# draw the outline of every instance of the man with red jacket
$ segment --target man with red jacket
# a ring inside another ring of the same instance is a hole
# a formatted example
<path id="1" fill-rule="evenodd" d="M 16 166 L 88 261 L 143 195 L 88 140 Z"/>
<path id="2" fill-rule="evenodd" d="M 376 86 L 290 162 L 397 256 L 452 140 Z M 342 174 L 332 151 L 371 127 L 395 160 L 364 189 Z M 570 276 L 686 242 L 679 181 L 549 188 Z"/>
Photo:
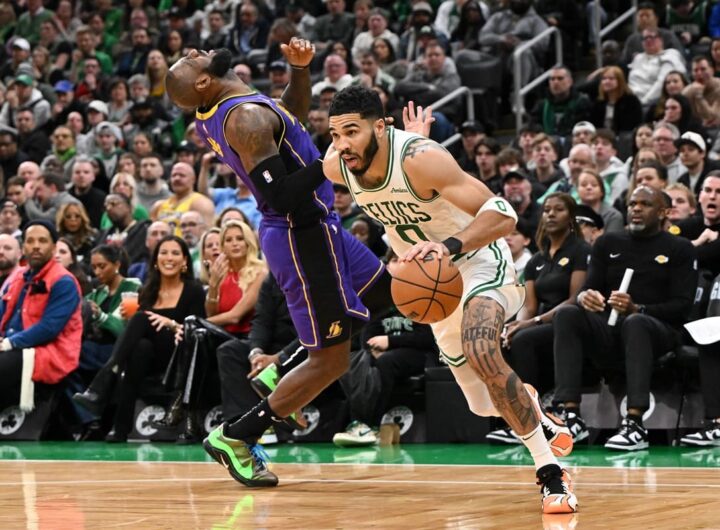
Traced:
<path id="1" fill-rule="evenodd" d="M 81 305 L 81 292 L 75 277 L 53 258 L 58 234 L 53 224 L 46 220 L 34 220 L 27 225 L 23 234 L 23 251 L 29 266 L 19 268 L 6 282 L 0 294 L 0 349 L 0 407 L 18 404 L 27 411 L 33 408 L 33 383 L 56 384 L 78 366 L 82 332 Z"/>

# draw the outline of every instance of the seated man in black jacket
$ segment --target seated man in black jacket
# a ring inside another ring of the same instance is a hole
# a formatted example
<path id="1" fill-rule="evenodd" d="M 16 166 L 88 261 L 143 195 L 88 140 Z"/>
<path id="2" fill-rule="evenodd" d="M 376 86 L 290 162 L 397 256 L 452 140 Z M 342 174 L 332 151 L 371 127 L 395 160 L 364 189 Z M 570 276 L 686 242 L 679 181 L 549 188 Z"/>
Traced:
<path id="1" fill-rule="evenodd" d="M 681 337 L 680 328 L 685 321 L 692 306 L 697 283 L 694 249 L 689 242 L 663 231 L 662 227 L 670 200 L 663 192 L 641 185 L 632 193 L 628 208 L 628 231 L 607 233 L 598 238 L 593 247 L 585 284 L 577 296 L 578 305 L 565 305 L 554 314 L 555 335 L 554 346 L 556 385 L 555 401 L 562 404 L 566 411 L 566 421 L 576 441 L 587 438 L 588 432 L 579 413 L 584 358 L 588 358 L 605 374 L 624 375 L 627 382 L 627 414 L 618 432 L 607 441 L 606 448 L 631 451 L 648 448 L 648 432 L 643 426 L 643 415 L 649 407 L 650 382 L 655 359 L 672 349 Z M 627 268 L 635 270 L 626 294 L 618 290 Z M 612 309 L 620 316 L 613 327 L 607 322 Z"/>

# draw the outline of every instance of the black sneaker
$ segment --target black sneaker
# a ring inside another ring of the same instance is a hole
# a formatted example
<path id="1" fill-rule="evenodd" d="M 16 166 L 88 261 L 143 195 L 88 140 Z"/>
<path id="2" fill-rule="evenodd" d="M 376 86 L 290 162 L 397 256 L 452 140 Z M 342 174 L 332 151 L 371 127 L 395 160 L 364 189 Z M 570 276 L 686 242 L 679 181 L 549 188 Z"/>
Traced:
<path id="1" fill-rule="evenodd" d="M 645 449 L 649 447 L 648 438 L 648 433 L 646 429 L 634 421 L 628 418 L 623 418 L 619 431 L 605 443 L 605 447 L 611 449 L 627 451 L 635 451 Z"/>
<path id="2" fill-rule="evenodd" d="M 513 430 L 509 427 L 505 427 L 488 433 L 485 438 L 491 442 L 496 442 L 508 444 L 521 444 L 521 441 Z"/>
<path id="3" fill-rule="evenodd" d="M 720 446 L 720 420 L 716 419 L 708 422 L 705 428 L 695 433 L 689 434 L 681 438 L 681 443 L 685 445 L 705 447 L 714 446 Z"/>
<path id="4" fill-rule="evenodd" d="M 556 464 L 549 464 L 537 470 L 537 484 L 541 486 L 542 502 L 542 512 L 545 514 L 550 514 L 573 513 L 577 511 L 578 505 L 577 499 L 573 492 L 572 482 L 569 473 Z"/>
<path id="5" fill-rule="evenodd" d="M 565 415 L 565 422 L 573 437 L 573 442 L 576 443 L 588 438 L 589 432 L 583 419 L 576 413 L 568 410 Z"/>

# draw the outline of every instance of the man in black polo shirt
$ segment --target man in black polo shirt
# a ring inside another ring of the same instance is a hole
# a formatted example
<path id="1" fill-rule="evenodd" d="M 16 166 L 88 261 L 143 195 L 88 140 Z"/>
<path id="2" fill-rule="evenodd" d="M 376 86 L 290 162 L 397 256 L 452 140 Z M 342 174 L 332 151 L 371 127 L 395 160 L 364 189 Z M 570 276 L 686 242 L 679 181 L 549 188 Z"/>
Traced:
<path id="1" fill-rule="evenodd" d="M 648 435 L 641 418 L 649 406 L 650 381 L 655 358 L 673 348 L 680 336 L 680 326 L 685 322 L 692 305 L 697 282 L 694 247 L 689 242 L 661 230 L 670 200 L 662 192 L 642 185 L 634 190 L 628 205 L 628 231 L 607 233 L 599 238 L 593 247 L 586 282 L 577 299 L 579 304 L 560 307 L 554 317 L 555 333 L 554 350 L 556 377 L 555 401 L 565 406 L 568 426 L 577 440 L 588 436 L 585 424 L 579 415 L 584 357 L 588 357 L 604 374 L 624 372 L 627 382 L 627 401 L 628 413 L 619 431 L 606 442 L 606 448 L 631 451 L 648 448 Z M 634 269 L 634 274 L 627 293 L 618 292 L 626 268 Z M 614 308 L 620 317 L 614 327 L 608 325 L 609 314 Z"/>
<path id="2" fill-rule="evenodd" d="M 709 270 L 715 275 L 720 274 L 720 240 L 718 236 L 720 232 L 720 171 L 709 172 L 705 178 L 701 187 L 698 201 L 701 208 L 702 216 L 693 216 L 678 223 L 675 227 L 671 227 L 671 232 L 689 239 L 696 248 L 699 268 Z"/>

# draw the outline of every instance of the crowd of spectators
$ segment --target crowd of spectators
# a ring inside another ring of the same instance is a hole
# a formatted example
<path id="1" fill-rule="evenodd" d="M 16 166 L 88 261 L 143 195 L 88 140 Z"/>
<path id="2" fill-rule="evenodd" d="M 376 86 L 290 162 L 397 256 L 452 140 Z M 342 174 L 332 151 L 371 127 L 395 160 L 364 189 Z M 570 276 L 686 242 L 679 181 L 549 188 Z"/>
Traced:
<path id="1" fill-rule="evenodd" d="M 359 83 L 377 90 L 395 126 L 402 127 L 401 107 L 408 101 L 427 106 L 463 84 L 456 61 L 502 61 L 502 83 L 509 88 L 513 49 L 552 26 L 559 28 L 566 63 L 552 66 L 547 84 L 530 95 L 533 102 L 520 130 L 492 136 L 498 125 L 494 116 L 468 117 L 459 98 L 436 111 L 430 137 L 442 142 L 459 132 L 460 141 L 449 145 L 462 167 L 515 206 L 520 220 L 507 241 L 528 294 L 527 304 L 506 331 L 506 354 L 514 370 L 545 393 L 559 387 L 556 402 L 564 408 L 578 439 L 588 435 L 578 409 L 582 359 L 606 380 L 625 379 L 634 400 L 617 436 L 647 439 L 642 420 L 653 361 L 684 339 L 680 330 L 692 307 L 699 278 L 720 273 L 720 3 L 680 0 L 641 2 L 635 15 L 636 30 L 622 29 L 600 44 L 581 32 L 598 8 L 604 20 L 618 14 L 618 2 L 561 0 L 334 0 L 159 0 L 29 0 L 0 2 L 0 274 L 6 292 L 27 289 L 34 274 L 51 274 L 49 310 L 59 296 L 68 302 L 62 317 L 39 339 L 77 342 L 71 356 L 36 382 L 54 384 L 65 380 L 64 394 L 81 393 L 87 406 L 76 408 L 78 436 L 93 435 L 113 393 L 120 394 L 109 440 L 126 440 L 138 387 L 147 373 L 165 371 L 181 333 L 185 316 L 205 317 L 235 339 L 218 349 L 224 414 L 230 419 L 253 405 L 254 393 L 239 383 L 273 365 L 284 375 L 300 357 L 286 318 L 266 315 L 284 315 L 281 299 L 257 250 L 256 234 L 260 216 L 252 194 L 198 137 L 193 117 L 171 104 L 164 86 L 165 72 L 191 48 L 231 50 L 235 73 L 254 89 L 279 98 L 290 76 L 279 46 L 296 36 L 313 41 L 317 51 L 311 67 L 313 101 L 306 126 L 321 153 L 331 144 L 327 108 L 337 90 Z M 355 433 L 361 420 L 376 428 L 394 380 L 421 372 L 436 350 L 426 331 L 395 315 L 369 326 L 357 346 L 380 393 L 373 403 L 359 403 L 350 389 Z M 3 405 L 17 402 L 18 367 L 26 349 L 43 345 L 17 313 L 20 303 L 0 304 L 2 349 L 16 352 L 0 368 L 12 374 Z M 345 227 L 381 257 L 388 251 L 381 229 L 355 206 L 346 187 L 335 185 L 335 207 Z M 523 55 L 523 82 L 553 65 L 548 38 Z M 587 74 L 579 67 L 593 46 L 601 46 L 604 66 Z M 706 435 L 720 441 L 719 410 L 708 405 Z M 121 294 L 140 291 L 140 313 L 124 314 Z M 562 341 L 589 330 L 604 340 L 571 348 Z M 719 372 L 711 356 L 717 345 L 701 349 L 702 377 Z M 616 295 L 623 268 L 636 270 L 629 295 Z M 72 290 L 68 277 L 42 260 L 51 246 L 56 261 L 76 279 Z M 513 104 L 505 91 L 485 95 L 507 112 Z M 601 323 L 611 308 L 621 312 L 621 321 L 613 328 Z M 176 388 L 188 377 L 186 357 L 180 356 Z M 597 345 L 615 350 L 618 355 L 599 363 Z M 73 307 L 81 309 L 84 332 L 79 340 Z M 513 441 L 509 428 L 492 434 L 494 440 Z M 174 423 L 192 403 L 176 401 Z"/>

